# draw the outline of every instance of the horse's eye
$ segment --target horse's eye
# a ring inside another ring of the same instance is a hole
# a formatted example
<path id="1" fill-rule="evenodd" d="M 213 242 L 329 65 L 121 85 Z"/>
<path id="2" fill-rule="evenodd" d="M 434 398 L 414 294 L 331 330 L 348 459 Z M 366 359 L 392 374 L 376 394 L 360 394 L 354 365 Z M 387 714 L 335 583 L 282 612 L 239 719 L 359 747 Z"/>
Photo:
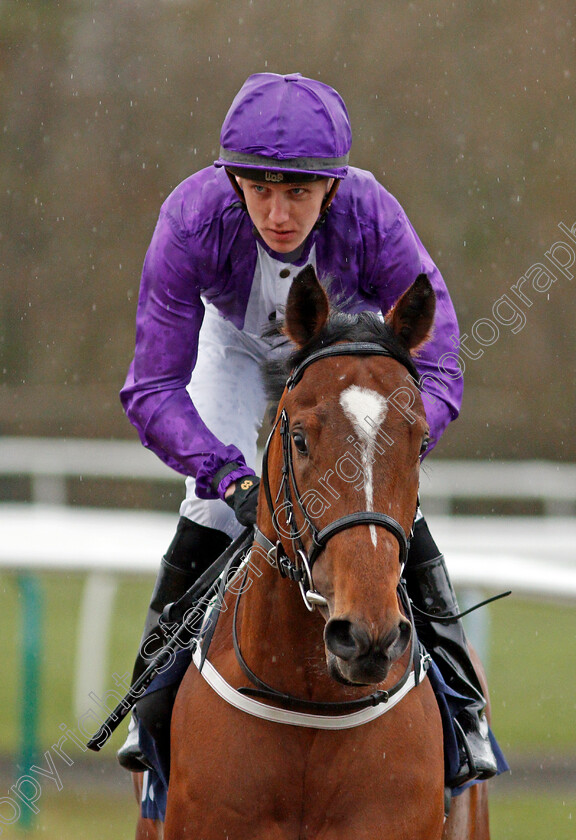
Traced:
<path id="1" fill-rule="evenodd" d="M 421 444 L 420 453 L 420 455 L 423 455 L 426 451 L 429 445 L 430 441 L 429 437 L 427 435 L 423 440 Z"/>
<path id="2" fill-rule="evenodd" d="M 308 454 L 306 440 L 303 434 L 299 431 L 295 431 L 292 435 L 293 442 L 298 452 L 302 454 Z"/>

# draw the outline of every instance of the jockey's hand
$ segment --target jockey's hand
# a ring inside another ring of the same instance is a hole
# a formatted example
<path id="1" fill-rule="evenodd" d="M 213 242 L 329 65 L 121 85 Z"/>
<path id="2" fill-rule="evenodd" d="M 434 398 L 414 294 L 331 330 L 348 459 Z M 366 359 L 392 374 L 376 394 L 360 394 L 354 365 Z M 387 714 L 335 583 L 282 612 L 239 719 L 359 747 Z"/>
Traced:
<path id="1" fill-rule="evenodd" d="M 233 509 L 237 519 L 243 526 L 256 525 L 256 518 L 259 486 L 260 480 L 257 476 L 248 475 L 239 479 L 227 489 L 224 501 Z"/>

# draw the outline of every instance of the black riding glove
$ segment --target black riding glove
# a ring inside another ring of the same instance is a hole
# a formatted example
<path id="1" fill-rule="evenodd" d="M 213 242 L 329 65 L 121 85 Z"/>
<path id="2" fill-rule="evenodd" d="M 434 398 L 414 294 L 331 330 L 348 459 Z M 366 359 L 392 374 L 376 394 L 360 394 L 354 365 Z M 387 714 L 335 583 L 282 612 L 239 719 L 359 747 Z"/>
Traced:
<path id="1" fill-rule="evenodd" d="M 248 475 L 236 480 L 235 491 L 223 500 L 233 509 L 237 519 L 243 526 L 256 525 L 256 519 L 259 487 L 260 479 L 256 476 Z"/>

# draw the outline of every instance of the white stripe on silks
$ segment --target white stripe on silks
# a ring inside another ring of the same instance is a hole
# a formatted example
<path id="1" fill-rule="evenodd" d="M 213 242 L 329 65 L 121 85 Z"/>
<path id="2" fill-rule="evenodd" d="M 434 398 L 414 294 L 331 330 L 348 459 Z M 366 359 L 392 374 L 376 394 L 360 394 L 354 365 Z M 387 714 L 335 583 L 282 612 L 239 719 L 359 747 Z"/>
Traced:
<path id="1" fill-rule="evenodd" d="M 259 718 L 282 724 L 328 730 L 341 730 L 360 726 L 377 718 L 389 711 L 403 699 L 416 684 L 415 673 L 412 672 L 404 686 L 386 702 L 344 715 L 326 715 L 297 712 L 269 706 L 253 698 L 242 694 L 227 683 L 209 661 L 205 660 L 200 671 L 201 651 L 197 645 L 192 658 L 201 675 L 219 696 L 231 705 L 246 713 Z M 425 659 L 421 654 L 420 661 L 420 671 L 418 682 L 422 681 L 426 673 Z"/>

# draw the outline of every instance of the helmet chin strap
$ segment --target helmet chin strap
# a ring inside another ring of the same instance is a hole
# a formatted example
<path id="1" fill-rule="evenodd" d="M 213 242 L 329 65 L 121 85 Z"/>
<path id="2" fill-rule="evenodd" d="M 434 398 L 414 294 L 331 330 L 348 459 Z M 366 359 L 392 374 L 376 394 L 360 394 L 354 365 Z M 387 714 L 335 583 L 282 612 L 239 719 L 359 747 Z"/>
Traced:
<path id="1" fill-rule="evenodd" d="M 326 213 L 330 206 L 339 188 L 341 183 L 341 179 L 334 178 L 332 184 L 325 197 L 322 205 L 321 212 L 321 217 Z"/>
<path id="2" fill-rule="evenodd" d="M 235 175 L 234 175 L 226 168 L 225 170 L 231 184 L 235 192 L 246 209 L 245 197 L 243 192 L 239 186 Z"/>
<path id="3" fill-rule="evenodd" d="M 330 188 L 326 194 L 322 204 L 320 215 L 314 227 L 316 228 L 320 226 L 324 223 L 327 214 L 333 200 L 339 188 L 342 179 L 333 179 L 333 182 Z"/>

